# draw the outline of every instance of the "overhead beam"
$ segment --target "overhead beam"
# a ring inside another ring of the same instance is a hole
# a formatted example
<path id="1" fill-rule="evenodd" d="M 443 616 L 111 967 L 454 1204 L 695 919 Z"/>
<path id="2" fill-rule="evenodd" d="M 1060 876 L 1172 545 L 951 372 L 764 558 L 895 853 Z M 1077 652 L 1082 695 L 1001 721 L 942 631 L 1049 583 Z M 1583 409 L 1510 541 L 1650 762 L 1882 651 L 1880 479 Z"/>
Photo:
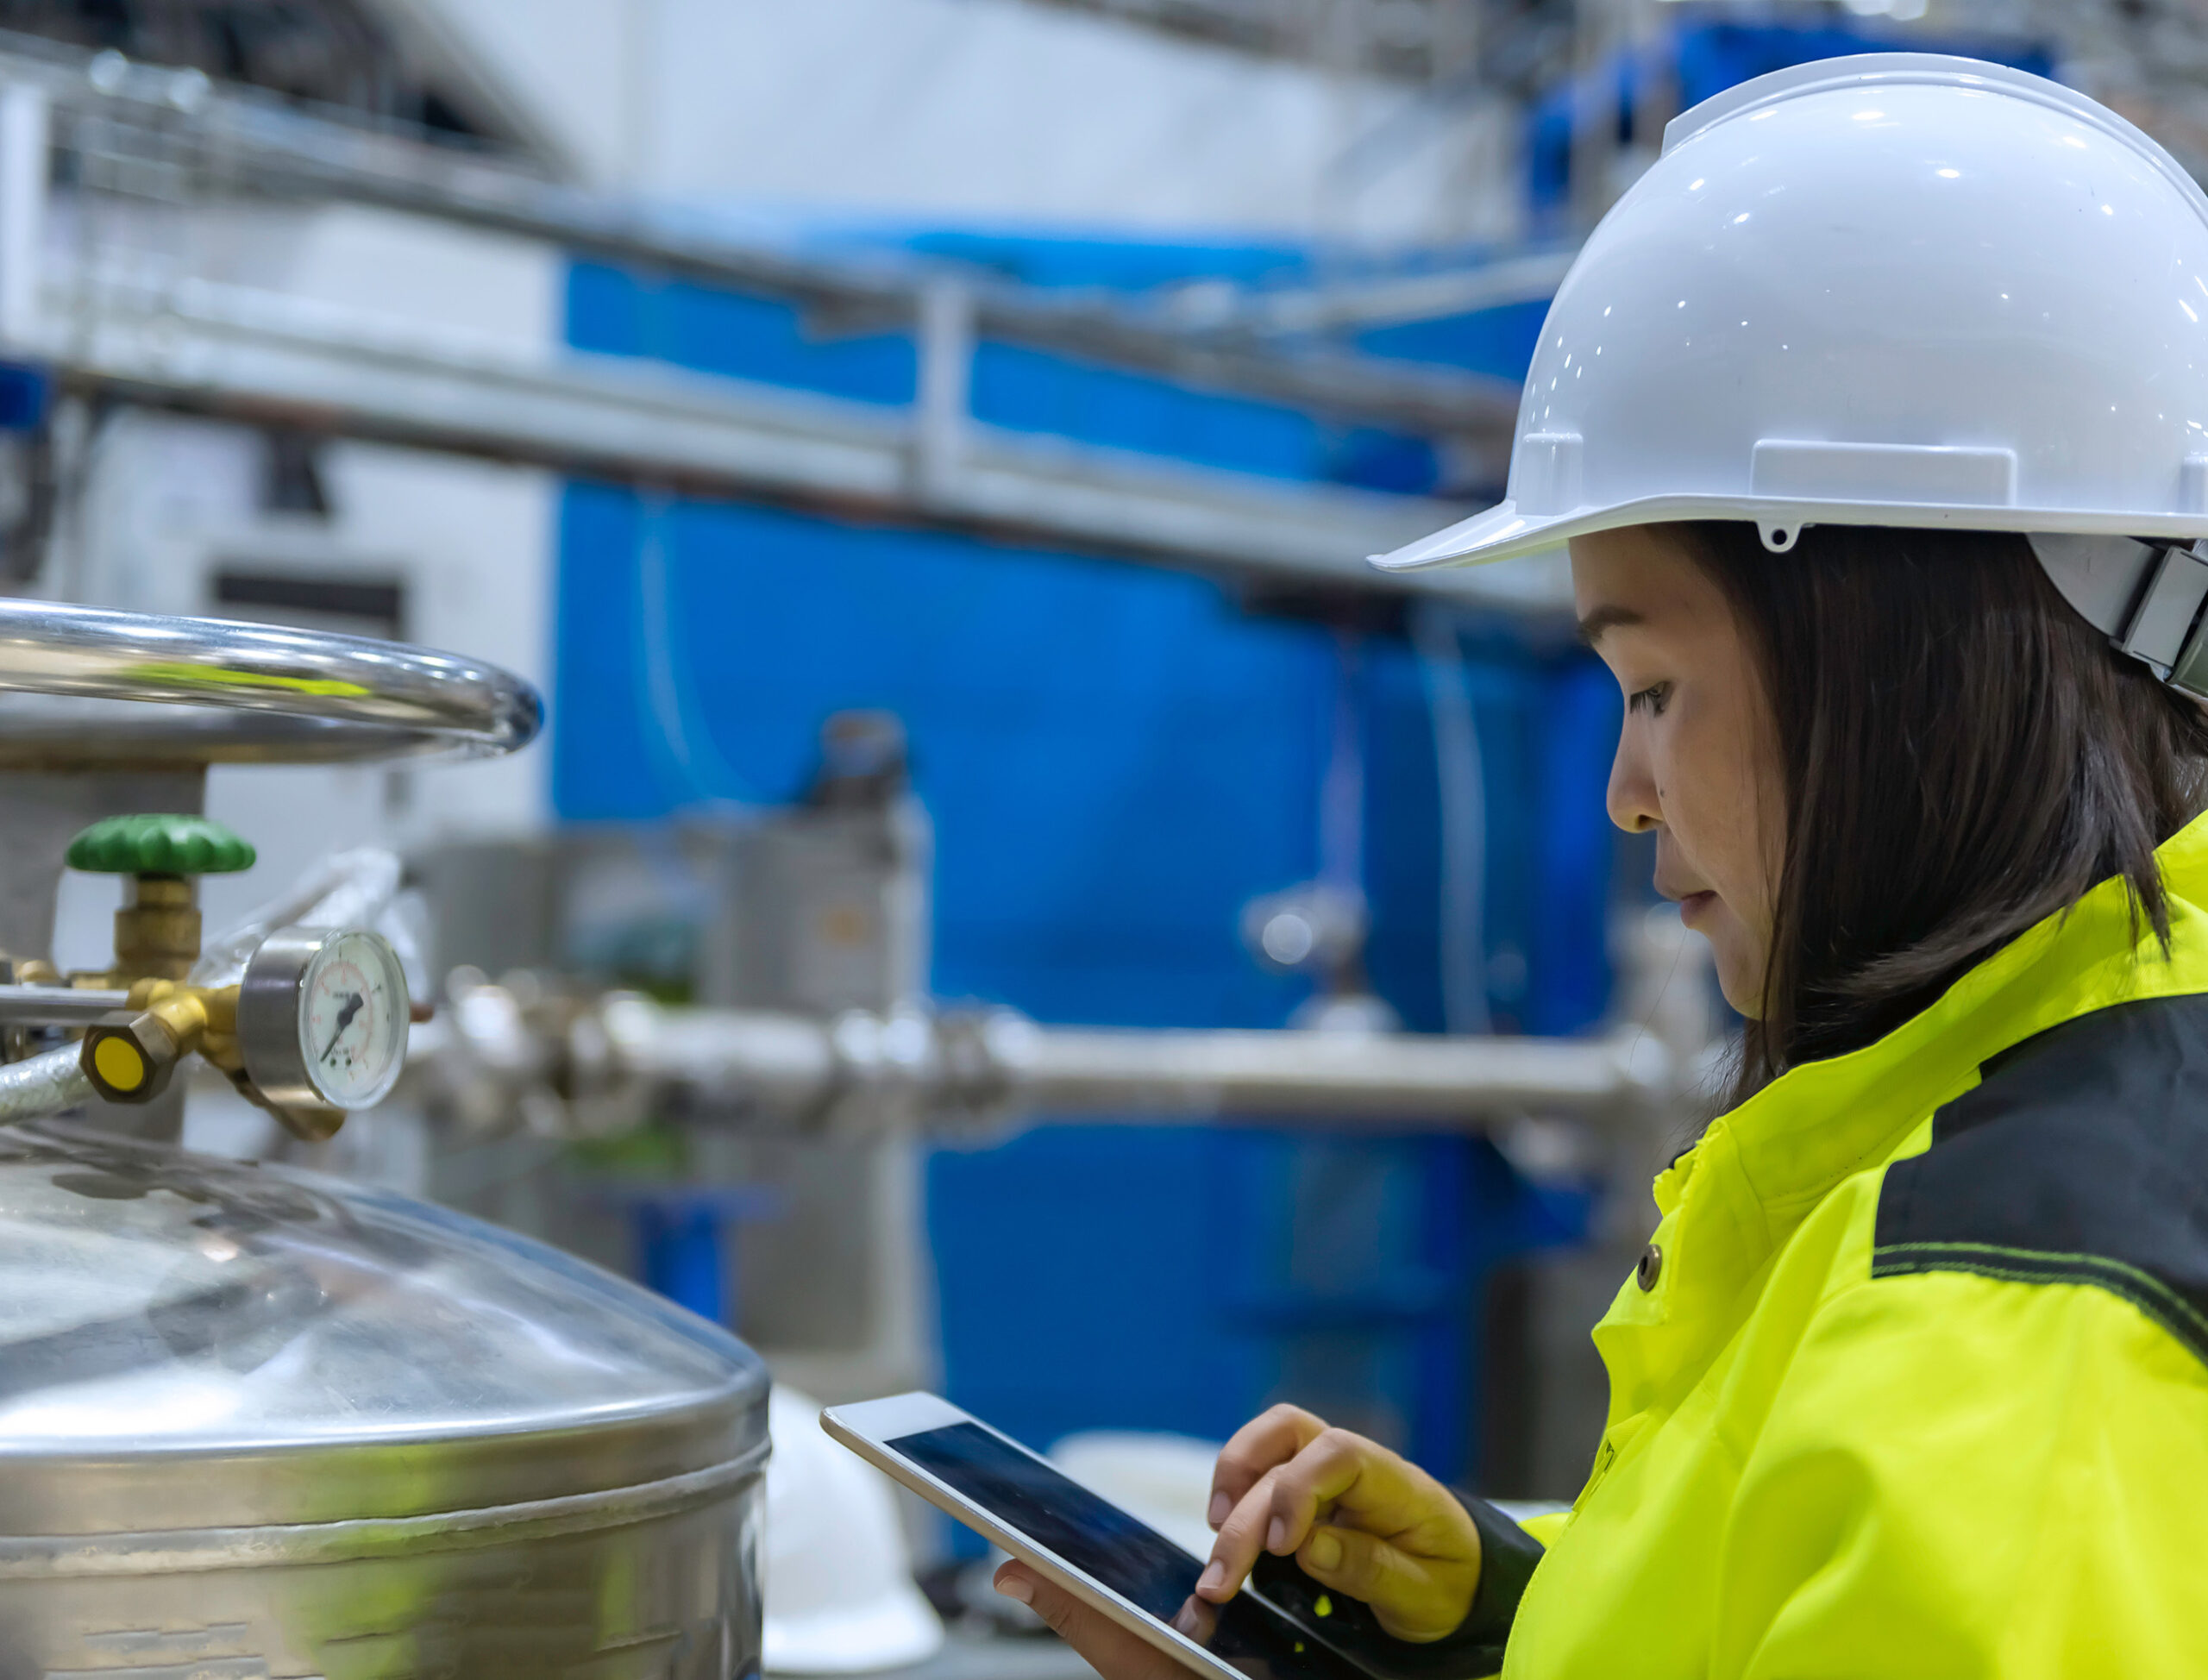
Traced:
<path id="1" fill-rule="evenodd" d="M 971 291 L 980 334 L 1355 420 L 1460 437 L 1500 458 L 1506 456 L 1519 393 L 1516 384 L 1483 374 L 1315 347 L 1290 349 L 1254 343 L 1237 323 L 1176 323 L 1098 292 L 1014 286 L 954 264 L 893 256 L 825 260 L 748 245 L 626 202 L 555 184 L 505 159 L 297 110 L 255 91 L 211 85 L 199 73 L 106 62 L 96 73 L 91 57 L 0 31 L 0 82 L 40 88 L 53 104 L 61 146 L 139 154 L 186 170 L 200 190 L 310 202 L 354 202 L 511 235 L 633 267 L 792 300 L 830 323 L 909 329 L 927 290 L 948 273 Z"/>
<path id="2" fill-rule="evenodd" d="M 1462 516 L 1454 504 L 1194 467 L 963 422 L 951 445 L 929 434 L 929 411 L 880 407 L 613 357 L 573 354 L 549 363 L 253 289 L 192 282 L 160 295 L 107 289 L 47 295 L 47 343 L 65 389 L 167 410 L 521 463 L 686 494 L 768 500 L 870 518 L 957 529 L 999 539 L 1251 574 L 1275 584 L 1414 593 L 1516 611 L 1559 609 L 1567 598 L 1552 565 L 1399 575 L 1375 574 L 1364 560 Z"/>

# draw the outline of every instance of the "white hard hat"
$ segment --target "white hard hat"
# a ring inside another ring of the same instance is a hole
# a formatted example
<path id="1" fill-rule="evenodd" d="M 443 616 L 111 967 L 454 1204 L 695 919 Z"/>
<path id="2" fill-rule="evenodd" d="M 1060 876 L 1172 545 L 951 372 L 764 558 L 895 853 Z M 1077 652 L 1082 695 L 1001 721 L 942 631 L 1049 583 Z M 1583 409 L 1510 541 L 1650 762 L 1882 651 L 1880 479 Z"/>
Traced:
<path id="1" fill-rule="evenodd" d="M 1375 562 L 1390 570 L 1502 560 L 1609 528 L 1684 518 L 1754 521 L 1772 550 L 1786 550 L 1805 524 L 1900 526 L 2186 541 L 2208 536 L 2208 197 L 2161 147 L 2099 103 L 2042 78 L 1970 60 L 1882 53 L 1812 64 L 1745 83 L 1675 120 L 1661 157 L 1598 226 L 1559 288 L 1530 368 L 1504 503 Z M 2073 592 L 2053 553 L 2119 576 L 2123 598 L 2163 545 L 2043 546 L 2049 571 Z M 2124 637 L 2121 607 L 2101 626 Z"/>
<path id="2" fill-rule="evenodd" d="M 850 1674 L 908 1665 L 933 1656 L 944 1643 L 942 1624 L 913 1582 L 908 1555 L 887 1478 L 820 1431 L 818 1402 L 777 1385 L 769 1396 L 771 1455 L 767 1472 L 762 1667 L 768 1672 L 797 1675 Z"/>

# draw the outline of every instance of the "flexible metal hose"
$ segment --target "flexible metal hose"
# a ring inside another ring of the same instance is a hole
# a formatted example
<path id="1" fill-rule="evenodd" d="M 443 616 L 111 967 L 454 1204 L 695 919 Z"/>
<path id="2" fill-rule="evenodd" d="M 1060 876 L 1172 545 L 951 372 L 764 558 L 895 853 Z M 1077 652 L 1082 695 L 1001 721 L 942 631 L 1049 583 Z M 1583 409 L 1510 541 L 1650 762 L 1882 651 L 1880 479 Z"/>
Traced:
<path id="1" fill-rule="evenodd" d="M 18 1063 L 0 1067 L 0 1124 L 12 1124 L 47 1116 L 91 1100 L 95 1094 L 91 1083 L 80 1069 L 80 1047 L 73 1043 Z"/>

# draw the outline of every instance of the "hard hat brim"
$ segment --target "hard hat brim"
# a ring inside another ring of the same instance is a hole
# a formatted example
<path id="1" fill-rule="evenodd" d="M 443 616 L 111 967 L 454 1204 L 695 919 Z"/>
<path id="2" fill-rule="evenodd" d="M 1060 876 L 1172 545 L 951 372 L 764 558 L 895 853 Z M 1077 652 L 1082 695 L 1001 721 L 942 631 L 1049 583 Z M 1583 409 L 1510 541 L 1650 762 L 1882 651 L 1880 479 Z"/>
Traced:
<path id="1" fill-rule="evenodd" d="M 2074 509 L 1782 499 L 1760 497 L 1663 496 L 1551 515 L 1527 515 L 1512 498 L 1390 553 L 1369 556 L 1369 563 L 1383 572 L 1400 573 L 1490 563 L 1560 549 L 1574 538 L 1636 525 L 1709 520 L 1758 523 L 1777 549 L 1789 548 L 1800 530 L 1822 525 L 2034 533 L 2059 532 L 2191 541 L 2208 538 L 2208 517 L 2117 511 L 2083 513 Z"/>

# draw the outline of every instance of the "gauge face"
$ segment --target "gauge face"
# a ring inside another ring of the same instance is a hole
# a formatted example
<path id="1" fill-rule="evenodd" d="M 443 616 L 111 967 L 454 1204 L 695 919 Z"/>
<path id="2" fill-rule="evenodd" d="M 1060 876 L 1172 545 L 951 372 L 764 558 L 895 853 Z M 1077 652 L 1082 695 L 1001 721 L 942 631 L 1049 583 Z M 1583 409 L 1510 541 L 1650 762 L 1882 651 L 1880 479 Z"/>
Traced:
<path id="1" fill-rule="evenodd" d="M 321 1100 L 332 1106 L 349 1110 L 371 1106 L 386 1094 L 398 1077 L 405 1054 L 410 1006 L 404 972 L 392 946 L 374 933 L 354 930 L 329 935 L 305 965 L 298 1000 L 299 1045 L 308 1080 Z"/>

